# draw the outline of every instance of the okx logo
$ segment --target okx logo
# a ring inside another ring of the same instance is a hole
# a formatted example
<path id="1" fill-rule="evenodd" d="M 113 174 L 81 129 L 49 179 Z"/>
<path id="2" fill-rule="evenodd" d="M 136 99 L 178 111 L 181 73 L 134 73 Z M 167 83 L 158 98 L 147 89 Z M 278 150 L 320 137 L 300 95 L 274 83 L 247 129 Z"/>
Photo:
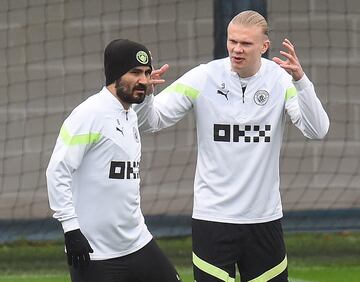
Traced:
<path id="1" fill-rule="evenodd" d="M 270 142 L 270 137 L 271 125 L 263 125 L 265 126 L 257 125 L 240 125 L 234 124 L 236 125 L 222 124 L 214 124 L 214 141 L 221 142 L 244 142 L 248 143 L 253 142 L 257 143 L 262 142 Z"/>
<path id="2" fill-rule="evenodd" d="M 116 179 L 138 179 L 139 177 L 139 170 L 140 162 L 136 161 L 111 161 L 109 176 L 109 178 Z"/>

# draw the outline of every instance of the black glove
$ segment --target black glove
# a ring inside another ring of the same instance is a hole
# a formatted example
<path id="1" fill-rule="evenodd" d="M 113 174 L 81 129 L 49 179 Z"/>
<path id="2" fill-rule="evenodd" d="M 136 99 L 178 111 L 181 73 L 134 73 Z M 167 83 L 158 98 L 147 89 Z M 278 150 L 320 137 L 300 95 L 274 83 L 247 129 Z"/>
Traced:
<path id="1" fill-rule="evenodd" d="M 67 255 L 68 263 L 69 265 L 73 265 L 75 269 L 80 265 L 81 269 L 89 265 L 90 259 L 89 253 L 93 253 L 93 250 L 90 245 L 88 241 L 79 229 L 75 230 L 69 231 L 64 234 L 65 238 L 65 243 Z"/>

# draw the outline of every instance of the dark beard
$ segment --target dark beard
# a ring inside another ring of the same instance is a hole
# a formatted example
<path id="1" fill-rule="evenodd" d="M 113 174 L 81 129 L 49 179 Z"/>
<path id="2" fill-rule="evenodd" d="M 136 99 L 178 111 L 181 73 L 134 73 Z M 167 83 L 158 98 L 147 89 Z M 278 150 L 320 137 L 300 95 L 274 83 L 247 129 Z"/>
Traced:
<path id="1" fill-rule="evenodd" d="M 119 99 L 124 102 L 130 104 L 139 104 L 143 102 L 145 98 L 145 95 L 137 96 L 133 96 L 133 92 L 137 90 L 143 90 L 146 94 L 147 87 L 146 85 L 140 84 L 135 85 L 133 88 L 129 88 L 125 85 L 120 82 L 122 81 L 116 81 L 115 84 L 116 94 Z"/>

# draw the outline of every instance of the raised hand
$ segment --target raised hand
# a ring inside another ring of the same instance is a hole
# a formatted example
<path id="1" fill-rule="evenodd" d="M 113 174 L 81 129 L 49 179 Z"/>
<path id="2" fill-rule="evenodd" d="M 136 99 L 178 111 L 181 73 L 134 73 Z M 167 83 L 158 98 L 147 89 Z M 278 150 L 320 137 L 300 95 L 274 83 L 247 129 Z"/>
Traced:
<path id="1" fill-rule="evenodd" d="M 162 77 L 162 75 L 168 71 L 169 67 L 169 65 L 168 64 L 164 64 L 160 69 L 156 69 L 152 71 L 149 82 L 148 90 L 147 91 L 147 95 L 148 95 L 154 92 L 154 87 L 157 85 L 165 83 L 165 81 Z"/>
<path id="2" fill-rule="evenodd" d="M 285 38 L 282 44 L 287 50 L 288 51 L 280 51 L 280 54 L 286 58 L 286 60 L 281 60 L 280 58 L 276 57 L 273 58 L 273 61 L 288 72 L 288 73 L 292 75 L 293 79 L 296 81 L 300 80 L 304 74 L 304 72 L 302 68 L 298 58 L 296 54 L 294 45 L 289 40 Z"/>

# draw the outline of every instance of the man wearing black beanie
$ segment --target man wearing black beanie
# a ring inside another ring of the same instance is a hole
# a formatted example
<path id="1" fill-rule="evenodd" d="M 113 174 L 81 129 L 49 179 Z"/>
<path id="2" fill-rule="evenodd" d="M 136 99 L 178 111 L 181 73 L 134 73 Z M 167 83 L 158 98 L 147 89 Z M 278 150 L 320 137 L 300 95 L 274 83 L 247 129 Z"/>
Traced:
<path id="1" fill-rule="evenodd" d="M 148 91 L 152 90 L 154 84 L 162 83 L 161 74 L 166 71 L 166 67 L 152 72 L 151 55 L 146 47 L 138 43 L 122 39 L 111 41 L 104 50 L 104 64 L 106 84 L 100 92 L 90 97 L 74 109 L 62 126 L 46 172 L 50 206 L 54 211 L 54 217 L 60 221 L 64 230 L 65 244 L 72 282 L 127 282 L 131 281 L 146 282 L 176 282 L 181 281 L 174 267 L 160 249 L 147 228 L 140 207 L 140 170 L 141 145 L 136 114 L 130 105 L 134 103 L 142 103 Z"/>
<path id="2" fill-rule="evenodd" d="M 116 97 L 123 103 L 130 104 L 143 102 L 145 95 L 152 68 L 150 53 L 146 47 L 139 43 L 123 39 L 117 39 L 109 43 L 105 49 L 104 56 L 104 66 L 106 81 L 106 86 L 111 92 L 115 91 Z M 138 79 L 133 80 L 135 84 L 128 82 L 126 77 L 130 75 L 132 77 L 144 75 Z M 126 109 L 130 105 L 124 105 Z M 120 81 L 122 77 L 123 82 Z"/>

